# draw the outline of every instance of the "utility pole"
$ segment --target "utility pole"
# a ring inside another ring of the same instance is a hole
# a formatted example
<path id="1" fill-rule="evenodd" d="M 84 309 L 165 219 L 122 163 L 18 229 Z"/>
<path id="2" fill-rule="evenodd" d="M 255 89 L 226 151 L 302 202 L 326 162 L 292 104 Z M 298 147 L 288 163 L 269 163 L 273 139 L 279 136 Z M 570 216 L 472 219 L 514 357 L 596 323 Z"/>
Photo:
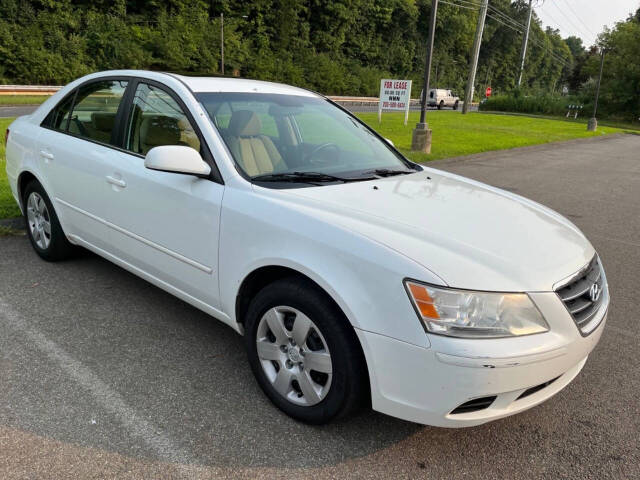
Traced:
<path id="1" fill-rule="evenodd" d="M 598 79 L 596 89 L 593 114 L 592 118 L 589 119 L 587 127 L 587 131 L 595 131 L 597 128 L 597 120 L 596 118 L 598 103 L 600 87 L 603 70 L 604 59 L 605 55 L 605 51 L 604 47 L 601 47 L 601 59 Z"/>
<path id="2" fill-rule="evenodd" d="M 462 113 L 466 114 L 473 98 L 475 80 L 480 48 L 488 5 L 488 0 L 483 0 L 479 15 L 473 47 L 470 68 L 470 74 L 468 80 L 467 87 L 465 91 L 465 98 L 463 106 Z"/>
<path id="3" fill-rule="evenodd" d="M 413 130 L 412 141 L 412 151 L 419 151 L 425 153 L 431 153 L 431 139 L 432 131 L 428 129 L 428 125 L 426 122 L 427 98 L 429 92 L 430 74 L 433 51 L 435 28 L 438 3 L 438 0 L 432 0 L 432 4 L 430 16 L 429 39 L 428 37 L 425 65 L 423 91 L 421 102 L 421 108 L 420 121 Z"/>
<path id="4" fill-rule="evenodd" d="M 520 68 L 518 77 L 517 86 L 520 87 L 523 74 L 527 46 L 529 34 L 531 18 L 532 14 L 532 0 L 529 0 L 528 14 L 527 16 L 526 29 L 524 33 L 521 53 L 520 62 Z"/>
<path id="5" fill-rule="evenodd" d="M 221 30 L 221 74 L 224 75 L 224 18 L 223 13 L 220 14 Z"/>

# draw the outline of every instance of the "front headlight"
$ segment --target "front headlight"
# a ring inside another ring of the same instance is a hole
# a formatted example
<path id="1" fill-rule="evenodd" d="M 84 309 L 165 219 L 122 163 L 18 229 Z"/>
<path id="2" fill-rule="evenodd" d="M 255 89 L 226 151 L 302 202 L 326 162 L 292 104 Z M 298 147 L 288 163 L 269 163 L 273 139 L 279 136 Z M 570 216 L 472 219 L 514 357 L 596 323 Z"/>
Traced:
<path id="1" fill-rule="evenodd" d="M 405 286 L 414 307 L 425 327 L 431 333 L 467 338 L 489 338 L 519 336 L 545 332 L 549 330 L 548 324 L 526 293 L 501 293 L 468 291 L 437 287 L 405 279 Z"/>

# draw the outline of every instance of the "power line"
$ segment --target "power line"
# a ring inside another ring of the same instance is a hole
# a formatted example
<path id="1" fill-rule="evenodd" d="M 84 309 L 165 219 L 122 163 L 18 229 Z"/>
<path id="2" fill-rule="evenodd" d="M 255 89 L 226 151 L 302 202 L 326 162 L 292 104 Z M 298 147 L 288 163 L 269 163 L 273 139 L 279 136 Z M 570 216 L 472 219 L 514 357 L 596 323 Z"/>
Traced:
<path id="1" fill-rule="evenodd" d="M 575 29 L 576 33 L 580 33 L 584 34 L 586 32 L 585 31 L 578 27 L 569 16 L 565 14 L 565 13 L 560 7 L 558 2 L 551 2 L 562 15 L 565 19 L 567 19 L 572 26 L 572 30 Z"/>
<path id="2" fill-rule="evenodd" d="M 567 1 L 567 5 L 576 18 L 579 20 L 592 35 L 596 36 L 598 35 L 592 31 L 589 27 L 581 18 L 575 11 L 571 5 L 568 0 Z"/>
<path id="3" fill-rule="evenodd" d="M 490 5 L 488 7 L 491 11 L 491 13 L 487 12 L 487 17 L 502 25 L 519 33 L 524 33 L 526 26 L 505 13 Z M 552 50 L 551 48 L 532 36 L 530 40 L 549 54 L 551 58 L 565 67 L 570 68 L 571 64 L 565 59 Z M 455 0 L 449 1 L 443 0 L 439 0 L 439 3 L 443 3 L 465 9 L 478 10 L 481 5 L 469 0 Z"/>
<path id="4" fill-rule="evenodd" d="M 504 20 L 512 24 L 517 27 L 526 28 L 525 24 L 518 21 L 504 12 L 491 5 L 489 5 L 489 9 L 499 16 Z"/>
<path id="5" fill-rule="evenodd" d="M 471 5 L 475 6 L 479 8 L 481 7 L 481 4 L 472 0 L 455 0 L 459 3 Z"/>
<path id="6" fill-rule="evenodd" d="M 530 39 L 533 43 L 547 51 L 550 56 L 559 63 L 568 68 L 572 67 L 567 61 L 552 50 L 549 46 L 544 44 L 540 41 L 532 36 Z M 487 16 L 491 19 L 511 29 L 520 33 L 524 33 L 524 27 L 522 27 L 522 30 L 512 26 L 493 16 L 489 14 Z"/>
<path id="7" fill-rule="evenodd" d="M 519 27 L 515 27 L 511 24 L 507 23 L 503 21 L 499 18 L 495 17 L 491 14 L 487 14 L 488 18 L 489 18 L 504 26 L 509 28 L 519 33 L 523 33 L 524 31 L 524 27 L 520 28 Z"/>
<path id="8" fill-rule="evenodd" d="M 463 8 L 471 10 L 478 10 L 478 7 L 474 7 L 462 5 L 455 3 L 450 2 L 443 0 L 439 0 L 439 3 L 441 3 L 455 6 L 461 8 Z"/>
<path id="9" fill-rule="evenodd" d="M 537 45 L 541 48 L 547 51 L 553 59 L 560 63 L 567 68 L 571 68 L 571 64 L 564 58 L 552 50 L 550 46 L 545 44 L 541 41 L 535 37 L 531 37 L 531 41 Z"/>

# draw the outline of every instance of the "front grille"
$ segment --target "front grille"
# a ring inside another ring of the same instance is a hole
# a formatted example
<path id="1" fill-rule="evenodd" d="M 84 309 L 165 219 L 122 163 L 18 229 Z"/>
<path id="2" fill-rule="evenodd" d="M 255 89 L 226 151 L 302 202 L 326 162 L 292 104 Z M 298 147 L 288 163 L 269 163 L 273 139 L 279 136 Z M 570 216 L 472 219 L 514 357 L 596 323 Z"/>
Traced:
<path id="1" fill-rule="evenodd" d="M 596 255 L 590 263 L 590 264 L 573 277 L 566 283 L 558 288 L 556 292 L 563 302 L 583 335 L 590 333 L 595 329 L 595 325 L 591 324 L 607 294 L 601 265 Z M 596 300 L 592 300 L 592 288 L 597 288 L 600 292 Z"/>
<path id="2" fill-rule="evenodd" d="M 464 403 L 455 408 L 451 413 L 452 414 L 470 413 L 488 408 L 493 402 L 496 398 L 495 394 L 494 396 L 483 397 L 474 399 Z"/>

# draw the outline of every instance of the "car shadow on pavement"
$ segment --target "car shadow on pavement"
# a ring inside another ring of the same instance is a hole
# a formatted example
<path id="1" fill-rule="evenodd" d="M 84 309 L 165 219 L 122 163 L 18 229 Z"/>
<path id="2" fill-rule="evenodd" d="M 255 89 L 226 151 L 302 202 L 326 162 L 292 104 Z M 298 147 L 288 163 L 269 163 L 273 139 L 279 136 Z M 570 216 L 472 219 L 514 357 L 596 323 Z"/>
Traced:
<path id="1" fill-rule="evenodd" d="M 188 452 L 192 462 L 209 466 L 311 467 L 327 465 L 353 458 L 365 456 L 389 447 L 420 430 L 421 426 L 382 415 L 367 409 L 355 416 L 323 426 L 309 426 L 289 418 L 268 401 L 254 379 L 246 358 L 243 339 L 229 327 L 143 280 L 91 253 L 85 251 L 72 260 L 59 263 L 46 263 L 37 258 L 24 238 L 2 238 L 10 263 L 27 263 L 30 267 L 11 269 L 11 283 L 18 291 L 29 288 L 38 293 L 38 303 L 20 301 L 19 293 L 0 289 L 0 299 L 12 298 L 12 306 L 43 337 L 106 386 L 109 396 L 119 399 L 115 406 L 104 405 L 105 399 L 85 398 L 78 390 L 74 376 L 61 374 L 56 385 L 44 384 L 40 377 L 51 377 L 52 373 L 34 373 L 46 367 L 41 359 L 23 360 L 37 365 L 22 365 L 39 379 L 25 378 L 11 386 L 26 412 L 17 407 L 13 413 L 15 426 L 22 427 L 20 417 L 31 417 L 37 408 L 40 418 L 28 422 L 26 430 L 58 440 L 144 458 L 157 456 L 144 445 L 151 441 L 129 431 L 132 425 L 122 424 L 118 409 L 127 409 L 126 418 L 142 419 L 175 448 Z M 41 396 L 43 390 L 74 413 L 59 418 L 56 403 L 43 403 Z M 77 424 L 77 418 L 98 417 L 97 426 L 87 427 Z M 103 423 L 111 426 L 100 431 Z"/>

